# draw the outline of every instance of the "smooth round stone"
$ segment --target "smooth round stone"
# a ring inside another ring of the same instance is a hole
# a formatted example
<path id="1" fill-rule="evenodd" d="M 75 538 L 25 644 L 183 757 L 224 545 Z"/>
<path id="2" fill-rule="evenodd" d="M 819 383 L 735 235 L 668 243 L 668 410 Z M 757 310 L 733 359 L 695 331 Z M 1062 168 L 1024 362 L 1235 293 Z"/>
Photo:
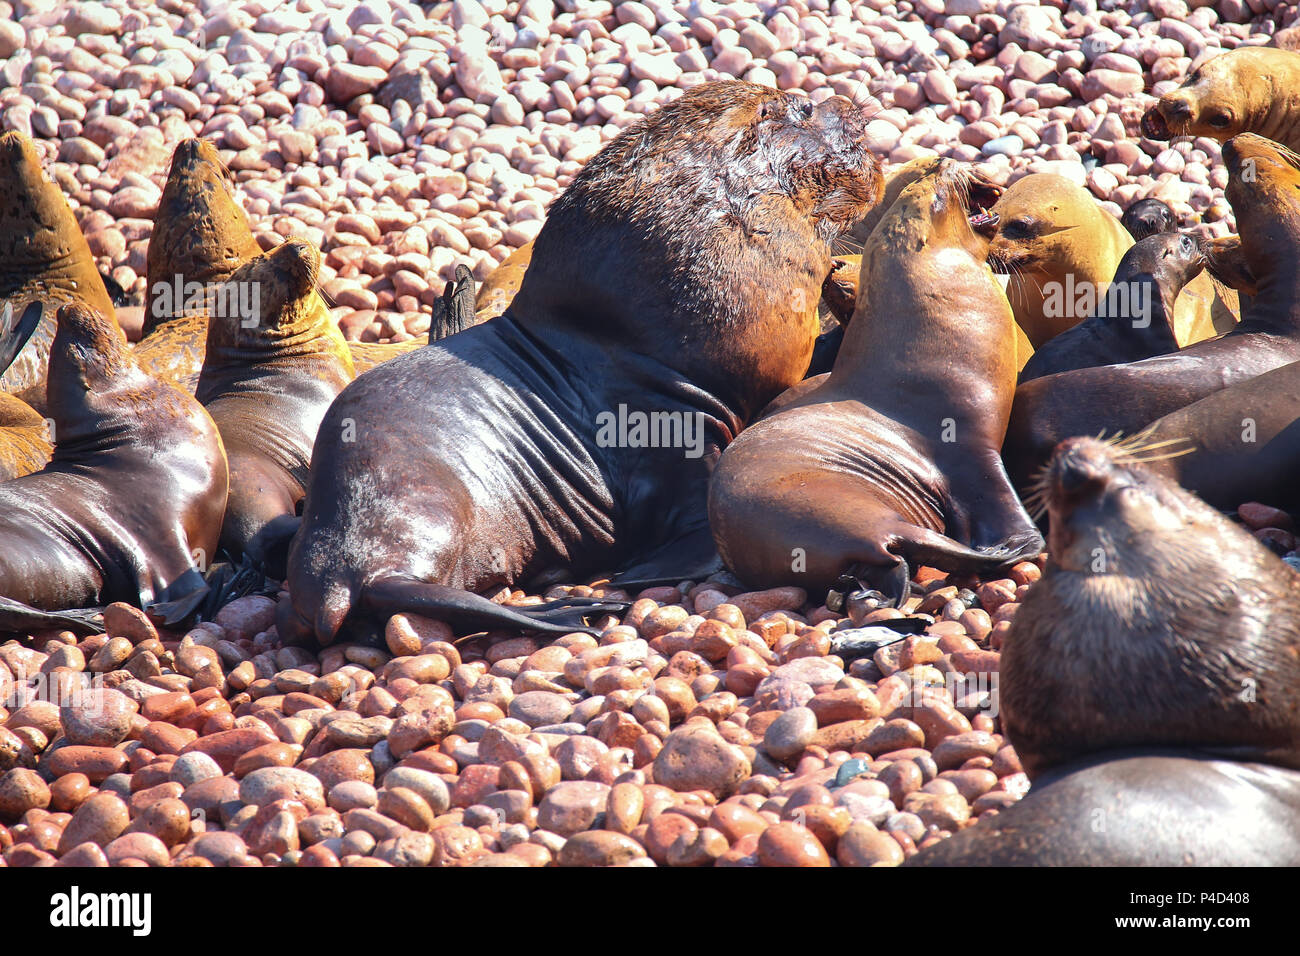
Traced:
<path id="1" fill-rule="evenodd" d="M 600 814 L 605 810 L 611 788 L 607 785 L 593 781 L 566 781 L 556 784 L 547 791 L 538 807 L 537 823 L 539 827 L 564 836 L 569 836 L 591 828 Z"/>
<path id="2" fill-rule="evenodd" d="M 59 709 L 59 719 L 70 744 L 85 744 L 89 747 L 111 747 L 122 742 L 131 731 L 131 722 L 139 708 L 131 698 L 120 692 L 102 688 L 74 692 L 73 700 Z"/>
<path id="3" fill-rule="evenodd" d="M 887 833 L 882 833 L 870 824 L 858 822 L 851 825 L 836 843 L 836 860 L 843 867 L 897 866 L 903 862 L 904 854 L 898 842 Z"/>
<path id="4" fill-rule="evenodd" d="M 312 765 L 309 772 L 320 780 L 324 789 L 328 792 L 341 783 L 355 781 L 370 784 L 375 783 L 375 770 L 369 759 L 368 750 L 356 749 L 342 749 L 329 752 L 316 760 Z"/>
<path id="5" fill-rule="evenodd" d="M 201 781 L 221 777 L 223 772 L 214 759 L 207 754 L 195 751 L 179 756 L 172 765 L 168 779 L 179 783 L 186 788 Z"/>
<path id="6" fill-rule="evenodd" d="M 758 837 L 758 856 L 761 865 L 767 867 L 830 867 L 830 859 L 823 845 L 811 831 L 794 823 L 782 822 L 769 827 Z"/>
<path id="7" fill-rule="evenodd" d="M 995 155 L 1018 156 L 1024 149 L 1024 142 L 1019 135 L 1012 134 L 989 140 L 980 149 L 981 154 L 986 157 Z"/>
<path id="8" fill-rule="evenodd" d="M 266 767 L 250 772 L 239 784 L 239 798 L 244 804 L 261 807 L 280 799 L 296 800 L 311 810 L 319 809 L 325 805 L 324 790 L 320 780 L 306 771 L 290 767 Z"/>
<path id="9" fill-rule="evenodd" d="M 751 766 L 741 749 L 725 741 L 711 724 L 693 723 L 675 730 L 669 735 L 654 762 L 654 781 L 677 791 L 707 790 L 720 799 L 730 796 L 751 773 Z"/>
<path id="10" fill-rule="evenodd" d="M 30 809 L 48 807 L 52 798 L 49 787 L 36 771 L 23 768 L 13 768 L 0 777 L 0 820 L 15 820 Z"/>
<path id="11" fill-rule="evenodd" d="M 105 846 L 120 835 L 131 822 L 127 805 L 115 794 L 98 793 L 86 800 L 78 809 L 65 828 L 59 842 L 59 854 L 67 852 L 83 843 L 90 842 L 100 846 Z"/>
<path id="12" fill-rule="evenodd" d="M 564 723 L 573 712 L 573 705 L 560 694 L 546 691 L 528 691 L 514 697 L 509 704 L 508 711 L 509 716 L 522 721 L 533 728 Z"/>
<path id="13" fill-rule="evenodd" d="M 846 785 L 857 777 L 869 772 L 868 762 L 860 758 L 852 758 L 840 764 L 837 770 L 833 786 L 838 788 Z"/>
<path id="14" fill-rule="evenodd" d="M 559 855 L 558 864 L 563 867 L 605 867 L 625 864 L 646 854 L 640 843 L 626 835 L 606 830 L 594 830 L 578 833 L 567 840 Z"/>
<path id="15" fill-rule="evenodd" d="M 781 714 L 768 728 L 764 735 L 763 744 L 765 750 L 773 758 L 779 761 L 789 760 L 800 755 L 812 741 L 818 729 L 816 716 L 812 710 L 806 707 L 794 707 Z"/>
<path id="16" fill-rule="evenodd" d="M 444 780 L 435 773 L 417 768 L 397 766 L 391 769 L 384 775 L 383 782 L 384 786 L 389 789 L 404 788 L 416 793 L 431 807 L 435 814 L 442 814 L 448 810 L 451 800 L 450 789 Z"/>

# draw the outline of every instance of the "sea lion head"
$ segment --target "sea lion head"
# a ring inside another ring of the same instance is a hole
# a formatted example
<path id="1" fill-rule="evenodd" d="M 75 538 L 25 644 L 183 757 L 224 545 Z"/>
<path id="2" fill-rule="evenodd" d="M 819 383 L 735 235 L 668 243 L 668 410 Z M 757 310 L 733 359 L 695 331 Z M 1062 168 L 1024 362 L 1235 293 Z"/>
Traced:
<path id="1" fill-rule="evenodd" d="M 302 239 L 288 239 L 271 251 L 261 254 L 240 266 L 212 295 L 208 342 L 214 347 L 249 346 L 261 341 L 272 342 L 307 331 L 318 317 L 313 294 L 319 273 L 320 255 L 313 245 Z"/>
<path id="2" fill-rule="evenodd" d="M 1084 233 L 1095 225 L 1098 212 L 1095 201 L 1088 192 L 1062 176 L 1049 173 L 1037 173 L 1022 177 L 1006 189 L 991 211 L 990 221 L 985 222 L 984 229 L 990 240 L 988 256 L 995 270 L 1015 273 L 1032 271 L 1059 274 L 1079 271 L 1080 259 L 1088 239 Z"/>
<path id="3" fill-rule="evenodd" d="M 859 245 L 864 245 L 875 227 L 896 201 L 906 188 L 919 180 L 936 172 L 944 160 L 936 153 L 915 158 L 891 171 L 885 179 L 881 199 L 863 218 L 852 226 L 850 234 Z"/>
<path id="4" fill-rule="evenodd" d="M 899 192 L 895 201 L 879 218 L 879 224 L 864 247 L 863 271 L 858 288 L 866 290 L 872 265 L 900 255 L 909 258 L 930 248 L 962 247 L 981 262 L 985 259 L 986 242 L 972 226 L 988 215 L 988 208 L 996 205 L 1003 193 L 1002 189 L 974 167 L 945 158 L 934 161 L 927 158 L 913 172 L 910 182 Z M 860 302 L 870 297 L 860 295 Z"/>
<path id="5" fill-rule="evenodd" d="M 50 414 L 60 425 L 57 436 L 61 444 L 68 436 L 63 421 L 77 416 L 77 411 L 88 405 L 99 405 L 104 397 L 119 390 L 124 385 L 138 384 L 146 377 L 137 368 L 124 335 L 116 322 L 107 319 L 97 310 L 78 301 L 60 306 L 56 315 L 57 325 L 50 352 L 47 391 Z"/>
<path id="6" fill-rule="evenodd" d="M 59 188 L 44 175 L 40 156 L 32 140 L 22 133 L 10 130 L 0 135 L 0 282 L 0 295 L 7 295 L 23 285 L 31 271 L 76 257 L 91 261 L 91 256 L 72 212 Z M 95 304 L 111 304 L 98 274 L 94 273 L 98 289 L 87 290 Z"/>
<path id="7" fill-rule="evenodd" d="M 1293 75 L 1300 58 L 1287 51 L 1243 47 L 1209 59 L 1187 77 L 1182 86 L 1165 94 L 1142 116 L 1141 127 L 1143 135 L 1156 140 L 1168 140 L 1178 136 L 1207 137 L 1223 142 L 1244 131 L 1267 128 L 1275 97 L 1290 94 L 1291 90 L 1274 88 L 1289 73 Z"/>
<path id="8" fill-rule="evenodd" d="M 1284 146 L 1256 134 L 1244 133 L 1234 137 L 1223 146 L 1223 158 L 1229 174 L 1226 195 L 1235 214 L 1240 242 L 1239 253 L 1258 287 L 1275 281 L 1290 297 L 1300 258 L 1300 157 Z M 1226 255 L 1221 254 L 1215 262 L 1226 261 Z"/>
<path id="9" fill-rule="evenodd" d="M 1177 443 L 1148 444 L 1142 434 L 1124 442 L 1072 437 L 1058 445 L 1038 481 L 1032 501 L 1050 513 L 1049 563 L 1016 615 L 1002 651 L 1000 694 L 1004 729 L 1030 775 L 1081 754 L 1132 747 L 1183 747 L 1293 765 L 1300 761 L 1300 577 L 1256 539 L 1173 482 L 1146 469 L 1141 463 L 1176 452 Z"/>
<path id="10" fill-rule="evenodd" d="M 261 253 L 246 216 L 232 195 L 233 179 L 212 142 L 200 138 L 181 141 L 174 150 L 170 171 L 157 210 L 147 252 L 148 295 L 143 334 L 147 334 L 160 323 L 183 313 L 174 287 L 188 283 L 212 284 L 222 282 L 244 261 Z"/>
<path id="11" fill-rule="evenodd" d="M 1127 207 L 1120 221 L 1136 242 L 1156 234 L 1172 232 L 1177 228 L 1177 219 L 1171 207 L 1166 203 L 1157 199 L 1149 198 L 1134 202 Z"/>
<path id="12" fill-rule="evenodd" d="M 1148 236 L 1137 243 L 1126 252 L 1116 272 L 1114 284 L 1139 280 L 1145 276 L 1151 276 L 1168 299 L 1169 313 L 1166 317 L 1172 322 L 1172 306 L 1179 292 L 1205 268 L 1207 261 L 1201 242 L 1187 233 L 1165 232 Z"/>
<path id="13" fill-rule="evenodd" d="M 574 328 L 656 358 L 723 393 L 743 378 L 764 398 L 737 396 L 741 405 L 759 404 L 803 376 L 817 331 L 815 304 L 832 265 L 831 243 L 881 198 L 881 169 L 867 147 L 866 116 L 846 99 L 834 96 L 817 105 L 803 97 L 740 80 L 699 85 L 625 130 L 590 161 L 552 205 L 509 313 L 525 323 Z"/>

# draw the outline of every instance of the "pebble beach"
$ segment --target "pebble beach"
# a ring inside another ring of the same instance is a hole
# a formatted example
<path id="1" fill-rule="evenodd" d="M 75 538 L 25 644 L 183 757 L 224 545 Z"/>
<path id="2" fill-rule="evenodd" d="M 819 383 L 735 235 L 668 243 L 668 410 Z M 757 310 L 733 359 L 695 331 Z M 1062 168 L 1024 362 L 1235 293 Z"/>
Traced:
<path id="1" fill-rule="evenodd" d="M 213 866 L 891 866 L 1022 798 L 1030 783 L 995 719 L 999 649 L 1042 559 L 984 581 L 923 568 L 903 608 L 826 608 L 825 596 L 790 587 L 751 592 L 716 579 L 625 593 L 598 580 L 533 594 L 503 588 L 493 599 L 522 607 L 565 596 L 631 600 L 630 611 L 556 640 L 502 633 L 471 637 L 412 614 L 389 619 L 381 646 L 284 647 L 275 632 L 275 598 L 243 596 L 194 629 L 171 632 L 124 603 L 107 608 L 102 635 L 48 632 L 0 645 L 0 867 Z M 698 84 L 732 77 L 806 94 L 815 102 L 841 94 L 869 113 L 872 145 L 885 170 L 931 152 L 974 163 L 1001 186 L 1034 171 L 1067 176 L 1116 215 L 1137 199 L 1159 198 L 1207 237 L 1234 231 L 1219 143 L 1203 138 L 1156 142 L 1140 135 L 1141 114 L 1206 59 L 1242 45 L 1286 44 L 1300 7 L 1268 0 L 1019 3 L 985 0 L 755 3 L 583 2 L 79 2 L 0 3 L 0 127 L 32 136 L 73 209 L 101 270 L 124 290 L 119 321 L 138 330 L 152 220 L 176 143 L 198 135 L 216 143 L 263 249 L 297 236 L 321 248 L 320 286 L 348 340 L 401 342 L 427 334 L 432 307 L 461 263 L 480 281 L 541 229 L 549 205 L 587 160 L 630 124 Z M 838 641 L 880 620 L 923 614 L 926 631 L 849 661 L 834 652 Z M 1237 516 L 1281 554 L 1295 550 L 1293 518 L 1263 504 L 1243 504 Z"/>

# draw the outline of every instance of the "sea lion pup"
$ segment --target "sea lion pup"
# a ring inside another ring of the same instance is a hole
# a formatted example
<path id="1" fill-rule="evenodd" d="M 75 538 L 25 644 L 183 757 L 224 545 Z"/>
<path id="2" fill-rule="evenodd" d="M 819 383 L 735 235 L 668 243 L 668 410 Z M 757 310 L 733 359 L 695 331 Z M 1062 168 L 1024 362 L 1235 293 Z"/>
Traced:
<path id="1" fill-rule="evenodd" d="M 0 482 L 40 470 L 50 459 L 53 449 L 49 439 L 46 420 L 25 403 L 7 393 L 0 393 Z"/>
<path id="2" fill-rule="evenodd" d="M 1224 157 L 1230 172 L 1227 194 L 1240 226 L 1239 248 L 1256 280 L 1256 295 L 1243 321 L 1226 334 L 1171 354 L 1126 364 L 1073 370 L 1025 382 L 1017 391 L 1003 454 L 1013 479 L 1021 483 L 1047 459 L 1057 442 L 1073 435 L 1122 432 L 1130 435 L 1157 419 L 1221 389 L 1300 359 L 1300 160 L 1276 144 L 1254 134 L 1241 134 L 1224 146 Z M 1256 171 L 1249 179 L 1238 174 L 1248 160 Z"/>
<path id="3" fill-rule="evenodd" d="M 1063 371 L 1135 361 L 1177 351 L 1178 345 L 1174 331 L 1174 303 L 1183 287 L 1203 270 L 1206 261 L 1196 240 L 1182 233 L 1161 233 L 1143 239 L 1126 252 L 1095 315 L 1052 339 L 1036 352 L 1021 372 L 1020 383 Z"/>
<path id="4" fill-rule="evenodd" d="M 320 254 L 306 241 L 292 239 L 242 265 L 231 274 L 228 284 L 245 285 L 258 297 L 250 309 L 242 306 L 227 316 L 216 309 L 210 315 L 204 361 L 195 393 L 219 428 L 229 463 L 229 494 L 219 543 L 233 557 L 238 559 L 267 524 L 280 515 L 292 515 L 304 492 L 314 438 L 328 406 L 353 377 L 349 354 L 328 314 L 313 307 Z"/>
<path id="5" fill-rule="evenodd" d="M 1022 603 L 1003 644 L 998 688 L 1002 727 L 1034 785 L 1023 801 L 915 855 L 912 865 L 1300 865 L 1300 628 L 1300 577 L 1257 540 L 1185 490 L 1144 468 L 1142 462 L 1172 450 L 1147 443 L 1143 440 L 1113 444 L 1075 437 L 1058 446 L 1036 492 L 1050 512 L 1049 563 Z"/>
<path id="6" fill-rule="evenodd" d="M 390 614 L 408 610 L 440 617 L 457 626 L 559 627 L 470 593 L 563 566 L 576 576 L 613 567 L 633 579 L 696 574 L 719 568 L 704 513 L 710 461 L 771 398 L 802 378 L 818 329 L 815 315 L 789 309 L 794 296 L 812 304 L 831 266 L 831 242 L 880 195 L 880 173 L 865 144 L 865 119 L 844 97 L 814 105 L 807 98 L 732 80 L 700 85 L 624 131 L 589 162 L 551 208 L 519 291 L 507 313 L 374 369 L 350 384 L 329 409 L 317 437 L 301 527 L 289 553 L 289 597 L 277 617 L 281 637 L 331 642 L 343 631 L 361 636 L 378 634 Z"/>
<path id="7" fill-rule="evenodd" d="M 1035 349 L 1090 316 L 1134 240 L 1127 230 L 1084 189 L 1056 174 L 1040 173 L 1024 176 L 1006 189 L 982 229 L 990 237 L 989 258 L 995 270 L 1011 275 L 1007 291 L 1016 319 Z M 1188 284 L 1175 303 L 1175 333 L 1179 343 L 1184 346 L 1224 332 L 1236 324 L 1235 296 L 1226 292 L 1229 301 L 1216 304 L 1218 293 L 1209 277 L 1198 277 Z"/>
<path id="8" fill-rule="evenodd" d="M 30 138 L 14 130 L 0 134 L 0 256 L 0 373 L 0 391 L 14 394 L 39 411 L 45 408 L 45 383 L 49 352 L 56 328 L 55 313 L 61 304 L 80 301 L 112 318 L 113 304 L 95 265 L 93 255 L 62 192 L 42 171 L 40 158 Z"/>
<path id="9" fill-rule="evenodd" d="M 40 614 L 123 601 L 139 607 L 183 596 L 205 585 L 194 565 L 214 553 L 227 493 L 226 461 L 216 427 L 197 401 L 140 370 L 116 325 L 82 303 L 61 306 L 49 360 L 48 395 L 56 442 L 52 461 L 42 470 L 0 484 L 0 630 L 22 629 L 39 620 Z"/>
<path id="10" fill-rule="evenodd" d="M 1136 242 L 1158 234 L 1177 231 L 1177 220 L 1172 208 L 1166 203 L 1157 199 L 1149 198 L 1134 202 L 1126 208 L 1120 221 Z"/>
<path id="11" fill-rule="evenodd" d="M 1038 554 L 1043 541 L 1003 472 L 999 452 L 1014 390 L 1014 331 L 1010 306 L 982 256 L 982 243 L 969 226 L 969 196 L 978 174 L 948 159 L 906 189 L 874 230 L 864 250 L 859 301 L 830 376 L 801 384 L 793 401 L 783 394 L 776 410 L 746 430 L 723 452 L 710 486 L 709 515 L 715 543 L 727 566 L 746 584 L 758 587 L 797 584 L 812 591 L 827 588 L 847 572 L 901 603 L 908 597 L 911 570 L 921 564 L 956 572 L 985 573 Z"/>
<path id="12" fill-rule="evenodd" d="M 1155 140 L 1168 140 L 1178 136 L 1205 137 L 1224 142 L 1243 132 L 1251 132 L 1269 138 L 1294 150 L 1300 150 L 1300 54 L 1276 48 L 1249 46 L 1232 50 L 1207 60 L 1186 79 L 1182 86 L 1165 94 L 1143 116 L 1141 126 L 1143 135 Z"/>

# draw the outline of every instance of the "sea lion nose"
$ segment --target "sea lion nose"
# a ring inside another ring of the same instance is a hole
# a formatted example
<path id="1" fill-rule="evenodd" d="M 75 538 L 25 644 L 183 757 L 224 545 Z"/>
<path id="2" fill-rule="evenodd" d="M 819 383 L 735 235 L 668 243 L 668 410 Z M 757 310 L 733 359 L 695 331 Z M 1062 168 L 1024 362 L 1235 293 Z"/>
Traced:
<path id="1" fill-rule="evenodd" d="M 1070 447 L 1058 452 L 1056 463 L 1054 470 L 1057 487 L 1061 493 L 1073 497 L 1078 495 L 1091 487 L 1103 485 L 1105 477 L 1104 470 L 1096 459 L 1085 450 L 1077 447 Z"/>
<path id="2" fill-rule="evenodd" d="M 1191 106 L 1184 99 L 1172 99 L 1164 105 L 1164 110 L 1167 120 L 1176 121 L 1186 121 L 1191 119 L 1192 113 Z"/>

